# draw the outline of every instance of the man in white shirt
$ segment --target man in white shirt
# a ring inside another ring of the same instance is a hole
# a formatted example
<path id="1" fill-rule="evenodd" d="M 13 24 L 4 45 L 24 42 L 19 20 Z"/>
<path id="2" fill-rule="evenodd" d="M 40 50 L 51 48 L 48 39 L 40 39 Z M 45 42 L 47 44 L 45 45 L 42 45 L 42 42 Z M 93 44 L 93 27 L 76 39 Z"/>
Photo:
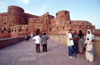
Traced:
<path id="1" fill-rule="evenodd" d="M 36 36 L 32 38 L 35 42 L 36 46 L 36 53 L 40 53 L 40 37 L 37 33 Z"/>
<path id="2" fill-rule="evenodd" d="M 74 38 L 72 38 L 72 29 L 70 29 L 68 35 L 67 34 L 67 39 L 68 43 L 67 41 L 68 49 L 68 54 L 70 58 L 75 58 L 73 54 L 74 50 L 73 45 L 74 47 L 74 41 L 73 43 Z"/>

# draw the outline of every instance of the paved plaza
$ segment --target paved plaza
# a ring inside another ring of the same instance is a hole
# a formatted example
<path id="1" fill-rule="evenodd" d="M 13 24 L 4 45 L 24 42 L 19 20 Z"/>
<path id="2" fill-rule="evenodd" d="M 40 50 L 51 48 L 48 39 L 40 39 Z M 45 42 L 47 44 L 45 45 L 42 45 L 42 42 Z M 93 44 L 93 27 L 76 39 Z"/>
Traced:
<path id="1" fill-rule="evenodd" d="M 59 42 L 49 39 L 48 42 L 48 51 L 47 53 L 43 53 L 42 50 L 42 45 L 41 48 L 41 53 L 36 53 L 35 45 L 33 40 L 31 39 L 28 41 L 23 41 L 9 46 L 4 48 L 0 49 L 0 65 L 100 65 L 100 58 L 96 57 L 94 62 L 92 63 L 89 62 L 85 60 L 85 58 L 84 54 L 78 55 L 80 54 L 76 55 L 76 58 L 74 59 L 70 59 L 68 55 L 68 49 L 66 45 L 62 44 Z"/>

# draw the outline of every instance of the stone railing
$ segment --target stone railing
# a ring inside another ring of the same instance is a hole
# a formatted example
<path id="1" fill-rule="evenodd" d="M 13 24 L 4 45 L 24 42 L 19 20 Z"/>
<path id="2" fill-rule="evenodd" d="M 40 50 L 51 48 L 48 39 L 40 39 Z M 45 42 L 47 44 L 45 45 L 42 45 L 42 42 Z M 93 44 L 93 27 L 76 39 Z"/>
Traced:
<path id="1" fill-rule="evenodd" d="M 52 39 L 56 41 L 60 42 L 66 45 L 67 45 L 67 41 L 65 40 L 67 40 L 66 36 L 54 35 L 49 35 L 50 39 Z"/>
<path id="2" fill-rule="evenodd" d="M 54 35 L 49 35 L 50 39 L 52 39 L 56 41 L 60 42 L 66 45 L 67 45 L 67 40 L 66 36 Z M 100 37 L 96 37 L 95 40 L 94 44 L 95 50 L 95 55 L 99 57 L 100 57 Z"/>
<path id="3" fill-rule="evenodd" d="M 6 38 L 0 39 L 0 48 L 13 44 L 14 44 L 21 41 L 25 40 L 25 39 L 24 35 L 23 37 L 19 37 L 11 38 Z"/>

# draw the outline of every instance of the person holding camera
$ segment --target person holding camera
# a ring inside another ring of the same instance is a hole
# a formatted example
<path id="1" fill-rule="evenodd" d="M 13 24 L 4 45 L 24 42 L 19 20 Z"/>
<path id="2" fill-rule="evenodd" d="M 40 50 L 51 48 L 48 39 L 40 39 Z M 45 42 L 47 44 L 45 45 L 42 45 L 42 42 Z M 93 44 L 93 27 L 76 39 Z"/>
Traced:
<path id="1" fill-rule="evenodd" d="M 85 38 L 87 38 L 85 40 L 86 48 L 85 57 L 86 55 L 86 60 L 91 61 L 89 62 L 93 62 L 94 58 L 94 55 L 93 50 L 94 52 L 93 47 L 94 43 L 93 42 L 93 36 L 91 30 L 87 30 L 87 34 Z"/>

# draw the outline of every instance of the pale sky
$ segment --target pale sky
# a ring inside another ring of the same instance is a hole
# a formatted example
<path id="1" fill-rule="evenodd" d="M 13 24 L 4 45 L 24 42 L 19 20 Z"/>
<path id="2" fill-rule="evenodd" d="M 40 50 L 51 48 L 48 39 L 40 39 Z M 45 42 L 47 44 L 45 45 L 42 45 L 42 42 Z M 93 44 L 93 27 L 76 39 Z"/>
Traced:
<path id="1" fill-rule="evenodd" d="M 9 6 L 13 5 L 18 6 L 24 9 L 24 11 L 28 13 L 37 15 L 39 16 L 47 12 L 48 12 L 52 15 L 55 16 L 58 11 L 64 10 L 68 10 L 70 13 L 70 19 L 73 20 L 85 20 L 91 22 L 94 26 L 95 24 L 96 29 L 100 29 L 100 0 L 0 0 L 0 13 L 7 12 L 7 10 L 8 6 Z"/>

